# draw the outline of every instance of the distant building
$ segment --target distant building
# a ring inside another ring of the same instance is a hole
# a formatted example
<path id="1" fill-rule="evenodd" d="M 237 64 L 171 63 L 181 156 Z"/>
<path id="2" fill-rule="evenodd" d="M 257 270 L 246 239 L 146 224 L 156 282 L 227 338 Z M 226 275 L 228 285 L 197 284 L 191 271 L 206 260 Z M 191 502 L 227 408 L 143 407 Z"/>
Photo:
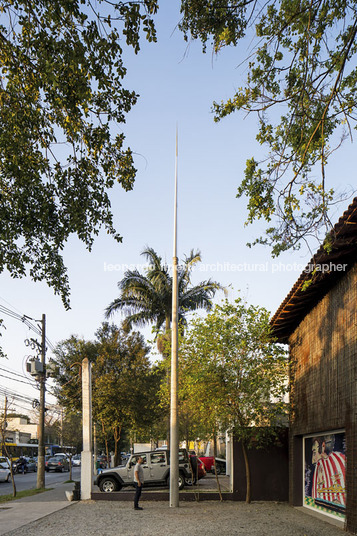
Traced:
<path id="1" fill-rule="evenodd" d="M 280 342 L 290 344 L 290 399 L 291 403 L 289 471 L 289 497 L 292 505 L 310 508 L 344 521 L 347 530 L 357 533 L 357 303 L 357 197 L 334 227 L 331 236 L 331 247 L 328 253 L 322 246 L 317 252 L 271 320 L 272 330 Z"/>
<path id="2" fill-rule="evenodd" d="M 6 434 L 8 439 L 13 436 L 16 437 L 20 437 L 19 433 L 23 439 L 17 441 L 15 440 L 13 442 L 28 443 L 32 440 L 38 440 L 39 425 L 34 423 L 29 423 L 27 419 L 22 417 L 12 417 L 7 419 L 7 423 Z M 53 436 L 53 431 L 49 428 L 45 427 L 45 443 L 50 443 L 55 442 Z M 27 440 L 24 440 L 26 436 Z M 14 434 L 18 434 L 17 436 Z"/>
<path id="3" fill-rule="evenodd" d="M 17 443 L 15 444 L 24 443 L 29 443 L 31 440 L 31 434 L 18 431 L 19 430 L 6 430 L 5 434 L 5 438 L 8 443 Z"/>

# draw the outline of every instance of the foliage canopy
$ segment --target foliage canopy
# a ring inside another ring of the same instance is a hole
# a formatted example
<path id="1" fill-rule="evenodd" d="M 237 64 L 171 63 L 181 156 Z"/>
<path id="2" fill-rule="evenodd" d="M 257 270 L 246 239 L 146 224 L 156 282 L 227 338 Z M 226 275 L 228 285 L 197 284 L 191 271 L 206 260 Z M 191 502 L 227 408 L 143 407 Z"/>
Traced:
<path id="1" fill-rule="evenodd" d="M 131 150 L 125 147 L 125 139 L 118 127 L 137 100 L 136 92 L 123 88 L 122 80 L 127 72 L 122 60 L 122 39 L 138 53 L 140 35 L 142 30 L 150 42 L 156 40 L 152 17 L 158 8 L 156 0 L 136 0 L 112 2 L 101 0 L 95 4 L 87 0 L 25 0 L 0 0 L 0 273 L 6 268 L 13 277 L 21 277 L 29 273 L 33 280 L 44 280 L 61 296 L 65 306 L 69 308 L 69 283 L 61 252 L 69 236 L 74 233 L 90 250 L 95 236 L 103 226 L 117 241 L 122 239 L 113 226 L 108 192 L 117 181 L 126 191 L 133 187 L 135 172 Z"/>
<path id="2" fill-rule="evenodd" d="M 249 465 L 247 450 L 250 446 L 263 447 L 275 439 L 280 428 L 286 426 L 287 406 L 284 396 L 287 390 L 287 356 L 285 350 L 274 342 L 271 336 L 269 322 L 270 314 L 266 309 L 245 304 L 238 298 L 234 303 L 224 302 L 215 306 L 213 310 L 204 318 L 193 319 L 180 347 L 179 401 L 185 412 L 189 412 L 196 422 L 201 422 L 206 428 L 206 435 L 213 437 L 220 431 L 230 430 L 242 444 L 246 465 L 247 489 L 247 501 L 250 502 L 250 488 Z"/>
<path id="3" fill-rule="evenodd" d="M 170 327 L 172 312 L 172 290 L 173 282 L 169 267 L 152 248 L 147 248 L 141 253 L 148 260 L 148 267 L 145 274 L 140 273 L 137 269 L 125 272 L 123 279 L 117 284 L 120 291 L 120 297 L 113 300 L 106 310 L 106 316 L 109 317 L 119 310 L 127 315 L 123 323 L 129 329 L 134 325 L 142 326 L 153 323 L 158 332 L 164 325 L 166 332 Z M 186 323 L 186 313 L 200 309 L 210 310 L 212 304 L 211 300 L 217 291 L 224 289 L 220 284 L 210 279 L 195 285 L 191 285 L 191 274 L 194 267 L 201 259 L 201 252 L 192 250 L 178 268 L 178 310 L 179 321 L 183 327 Z"/>
<path id="4" fill-rule="evenodd" d="M 259 123 L 258 142 L 268 148 L 269 154 L 266 160 L 260 162 L 254 157 L 247 160 L 245 175 L 238 189 L 238 197 L 247 196 L 248 224 L 260 218 L 267 222 L 266 234 L 253 242 L 271 245 L 273 256 L 290 248 L 297 248 L 312 236 L 318 236 L 321 229 L 331 228 L 327 210 L 339 197 L 327 186 L 326 165 L 331 154 L 356 127 L 357 81 L 356 55 L 357 18 L 355 4 L 342 0 L 337 2 L 329 0 L 269 0 L 262 5 L 248 0 L 181 0 L 182 19 L 180 25 L 186 39 L 201 39 L 205 51 L 209 40 L 215 52 L 229 45 L 236 45 L 246 36 L 253 37 L 254 45 L 247 61 L 247 80 L 227 102 L 214 103 L 215 120 L 219 120 L 235 111 L 257 114 Z"/>
<path id="5" fill-rule="evenodd" d="M 115 452 L 124 430 L 128 433 L 150 429 L 155 420 L 156 397 L 158 378 L 152 371 L 148 355 L 149 349 L 140 333 L 136 332 L 127 333 L 114 325 L 104 323 L 96 333 L 96 341 L 85 341 L 73 336 L 59 344 L 55 351 L 58 368 L 55 378 L 56 382 L 56 394 L 61 405 L 66 408 L 67 413 L 81 413 L 81 386 L 80 369 L 83 357 L 87 357 L 92 364 L 92 400 L 94 421 L 99 425 L 99 437 L 106 445 L 110 444 Z"/>
<path id="6" fill-rule="evenodd" d="M 231 430 L 239 439 L 243 440 L 249 445 L 252 440 L 257 441 L 257 431 L 253 427 L 275 426 L 281 422 L 281 417 L 287 410 L 283 399 L 287 389 L 287 358 L 285 350 L 274 342 L 270 334 L 269 320 L 270 314 L 266 309 L 245 304 L 240 298 L 233 303 L 224 302 L 215 306 L 213 310 L 204 318 L 194 318 L 180 346 L 181 380 L 181 394 L 184 399 L 189 399 L 192 405 L 202 412 L 211 431 L 219 425 Z"/>

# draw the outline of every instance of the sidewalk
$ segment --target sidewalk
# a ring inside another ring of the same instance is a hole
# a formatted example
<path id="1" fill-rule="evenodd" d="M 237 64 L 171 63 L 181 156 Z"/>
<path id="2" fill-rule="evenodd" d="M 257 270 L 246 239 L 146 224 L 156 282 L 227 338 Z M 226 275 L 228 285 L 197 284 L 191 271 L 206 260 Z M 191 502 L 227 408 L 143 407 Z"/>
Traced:
<path id="1" fill-rule="evenodd" d="M 68 502 L 64 491 L 73 491 L 73 483 L 59 485 L 49 492 L 7 503 L 0 507 L 0 535 L 15 536 L 99 536 L 152 536 L 156 534 L 163 536 L 187 536 L 187 534 L 205 534 L 205 536 L 282 536 L 343 536 L 343 530 L 319 518 L 309 515 L 305 509 L 292 508 L 285 503 L 259 502 L 248 504 L 240 502 L 180 502 L 180 508 L 170 508 L 167 501 L 142 501 L 143 511 L 135 511 L 131 502 L 111 501 L 90 501 Z"/>
<path id="2" fill-rule="evenodd" d="M 6 503 L 0 503 L 0 535 L 2 535 L 54 513 L 75 503 L 68 501 L 64 491 L 72 491 L 74 487 L 74 483 L 68 483 L 58 485 L 51 490 L 33 496 L 11 501 Z"/>

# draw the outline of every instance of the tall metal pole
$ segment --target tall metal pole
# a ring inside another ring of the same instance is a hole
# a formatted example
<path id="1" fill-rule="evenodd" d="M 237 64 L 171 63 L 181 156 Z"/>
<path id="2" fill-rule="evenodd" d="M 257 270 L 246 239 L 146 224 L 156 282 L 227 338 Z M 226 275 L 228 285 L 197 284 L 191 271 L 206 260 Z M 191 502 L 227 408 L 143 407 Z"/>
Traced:
<path id="1" fill-rule="evenodd" d="M 44 488 L 45 486 L 45 420 L 45 401 L 46 379 L 46 315 L 43 313 L 41 324 L 41 355 L 42 371 L 39 375 L 40 385 L 40 407 L 38 441 L 38 451 L 37 474 L 37 489 Z"/>
<path id="2" fill-rule="evenodd" d="M 177 235 L 177 193 L 178 171 L 178 134 L 176 128 L 176 148 L 175 171 L 174 219 L 173 272 L 172 309 L 172 333 L 171 356 L 171 394 L 170 417 L 170 507 L 179 507 L 179 447 L 178 424 L 178 330 L 178 282 Z"/>

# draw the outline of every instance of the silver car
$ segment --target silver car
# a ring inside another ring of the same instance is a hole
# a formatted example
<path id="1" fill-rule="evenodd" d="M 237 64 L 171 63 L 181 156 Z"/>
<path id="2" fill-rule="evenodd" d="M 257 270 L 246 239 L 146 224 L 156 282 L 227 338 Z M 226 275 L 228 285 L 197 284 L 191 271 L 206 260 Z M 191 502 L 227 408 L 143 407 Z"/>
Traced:
<path id="1" fill-rule="evenodd" d="M 142 468 L 144 473 L 144 486 L 155 485 L 168 485 L 170 472 L 169 457 L 170 453 L 166 450 L 158 450 L 151 452 L 138 453 L 131 455 L 126 465 L 104 470 L 97 476 L 95 483 L 103 492 L 110 492 L 119 491 L 122 487 L 134 485 L 134 469 L 139 457 L 143 458 Z M 185 479 L 190 478 L 190 470 L 188 454 L 185 449 L 180 449 L 179 454 L 179 489 L 183 488 L 185 484 Z"/>
<path id="2" fill-rule="evenodd" d="M 0 463 L 0 481 L 3 482 L 8 482 L 10 481 L 11 473 L 8 467 L 8 466 L 3 463 Z"/>

